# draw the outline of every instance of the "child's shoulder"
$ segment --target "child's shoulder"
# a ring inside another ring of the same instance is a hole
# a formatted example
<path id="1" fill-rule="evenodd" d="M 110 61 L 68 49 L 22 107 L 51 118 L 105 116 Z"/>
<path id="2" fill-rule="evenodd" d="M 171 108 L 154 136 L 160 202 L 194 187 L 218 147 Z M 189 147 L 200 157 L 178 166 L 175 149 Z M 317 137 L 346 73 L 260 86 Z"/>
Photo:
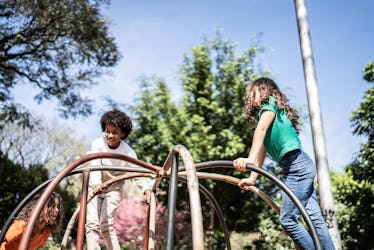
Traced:
<path id="1" fill-rule="evenodd" d="M 94 148 L 98 149 L 102 149 L 106 147 L 106 142 L 104 138 L 102 137 L 101 137 L 94 139 L 91 143 L 91 147 Z"/>
<path id="2" fill-rule="evenodd" d="M 118 146 L 126 150 L 132 150 L 132 148 L 126 141 L 122 140 L 121 139 L 120 146 Z"/>
<path id="3" fill-rule="evenodd" d="M 106 143 L 105 142 L 103 137 L 100 137 L 95 139 L 90 143 L 93 145 L 98 145 Z"/>
<path id="4" fill-rule="evenodd" d="M 17 234 L 22 233 L 25 229 L 27 225 L 27 222 L 25 220 L 21 219 L 15 219 L 11 225 L 9 231 L 11 231 L 15 234 Z"/>
<path id="5" fill-rule="evenodd" d="M 270 96 L 267 101 L 263 104 L 261 106 L 260 111 L 259 113 L 261 114 L 263 110 L 269 110 L 275 112 L 277 111 L 278 107 L 276 103 L 276 101 L 274 97 L 272 96 Z"/>

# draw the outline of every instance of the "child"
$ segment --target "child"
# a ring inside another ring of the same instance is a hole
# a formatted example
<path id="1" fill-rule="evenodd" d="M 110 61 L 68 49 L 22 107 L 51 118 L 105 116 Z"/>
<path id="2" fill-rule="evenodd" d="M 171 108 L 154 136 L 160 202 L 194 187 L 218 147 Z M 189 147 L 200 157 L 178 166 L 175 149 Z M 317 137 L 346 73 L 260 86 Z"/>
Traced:
<path id="1" fill-rule="evenodd" d="M 87 250 L 100 249 L 99 240 L 101 235 L 108 250 L 113 249 L 121 249 L 113 225 L 116 210 L 121 201 L 123 182 L 119 182 L 103 190 L 101 184 L 117 175 L 123 174 L 123 172 L 115 171 L 92 171 L 90 177 L 90 188 L 96 195 L 87 205 L 86 230 Z M 91 153 L 98 152 L 109 152 L 123 154 L 137 159 L 136 153 L 130 146 L 122 140 L 128 137 L 132 129 L 132 124 L 131 120 L 125 113 L 118 110 L 112 110 L 103 114 L 100 121 L 101 127 L 105 135 L 93 141 L 91 145 Z M 154 181 L 149 178 L 136 178 L 135 181 L 146 195 L 149 201 Z M 101 159 L 92 161 L 92 165 L 132 166 L 131 164 L 121 160 L 111 159 Z"/>
<path id="2" fill-rule="evenodd" d="M 245 111 L 248 119 L 259 118 L 257 126 L 254 132 L 252 144 L 248 158 L 239 158 L 234 160 L 233 164 L 236 170 L 246 171 L 246 165 L 262 167 L 267 152 L 275 162 L 276 161 L 283 170 L 285 184 L 290 188 L 305 207 L 313 222 L 320 240 L 321 244 L 324 249 L 335 249 L 325 222 L 321 213 L 314 189 L 313 183 L 316 172 L 316 168 L 311 159 L 301 149 L 301 143 L 298 137 L 298 115 L 296 110 L 290 106 L 286 97 L 279 89 L 272 79 L 262 77 L 248 85 L 245 102 Z M 280 216 L 280 222 L 287 233 L 296 243 L 302 249 L 314 249 L 314 244 L 312 239 L 308 232 L 298 220 L 300 216 L 299 210 L 290 198 L 282 191 L 282 202 Z M 238 185 L 244 190 L 248 190 L 250 185 L 254 185 L 258 175 L 256 172 L 252 171 L 249 177 L 241 180 Z"/>
<path id="3" fill-rule="evenodd" d="M 32 250 L 44 247 L 45 243 L 50 235 L 51 231 L 56 232 L 60 231 L 62 227 L 62 221 L 63 217 L 62 208 L 62 200 L 59 194 L 55 193 L 52 193 L 48 200 L 46 205 L 42 211 L 34 227 L 28 249 Z M 41 194 L 34 196 L 32 200 L 28 202 L 15 219 L 9 228 L 1 245 L 0 250 L 14 250 L 18 249 L 24 232 L 25 232 L 26 227 L 33 208 Z"/>

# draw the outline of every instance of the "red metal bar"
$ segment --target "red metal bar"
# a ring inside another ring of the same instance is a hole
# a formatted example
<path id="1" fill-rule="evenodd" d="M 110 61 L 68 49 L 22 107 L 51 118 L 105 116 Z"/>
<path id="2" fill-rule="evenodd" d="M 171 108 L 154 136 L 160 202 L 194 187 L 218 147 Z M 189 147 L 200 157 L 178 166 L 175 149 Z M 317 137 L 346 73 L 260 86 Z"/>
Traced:
<path id="1" fill-rule="evenodd" d="M 46 203 L 48 198 L 61 181 L 63 179 L 75 168 L 80 165 L 88 161 L 98 158 L 111 158 L 123 160 L 145 168 L 158 173 L 161 168 L 153 165 L 131 157 L 125 155 L 114 153 L 99 152 L 85 155 L 81 157 L 64 168 L 61 172 L 57 174 L 45 189 L 35 206 L 32 213 L 31 213 L 29 221 L 26 227 L 25 232 L 21 240 L 20 245 L 20 250 L 27 250 L 29 245 L 33 228 L 37 220 L 38 216 L 42 210 Z"/>
<path id="2" fill-rule="evenodd" d="M 84 171 L 83 174 L 82 188 L 82 192 L 80 202 L 80 209 L 78 223 L 78 227 L 76 245 L 76 249 L 78 250 L 82 250 L 83 248 L 84 236 L 85 228 L 86 213 L 87 203 L 88 191 L 89 175 L 90 171 Z"/>

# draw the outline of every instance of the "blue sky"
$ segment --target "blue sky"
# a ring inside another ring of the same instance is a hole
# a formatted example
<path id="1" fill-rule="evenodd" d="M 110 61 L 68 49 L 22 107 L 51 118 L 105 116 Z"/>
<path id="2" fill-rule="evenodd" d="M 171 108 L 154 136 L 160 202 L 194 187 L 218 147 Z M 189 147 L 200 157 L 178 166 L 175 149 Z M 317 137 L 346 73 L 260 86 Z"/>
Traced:
<path id="1" fill-rule="evenodd" d="M 111 31 L 116 40 L 124 57 L 110 76 L 106 76 L 100 85 L 91 89 L 87 94 L 99 100 L 101 96 L 110 96 L 115 100 L 122 103 L 131 103 L 138 88 L 138 78 L 142 75 L 157 75 L 165 78 L 174 96 L 178 98 L 180 88 L 177 72 L 184 53 L 188 53 L 192 47 L 200 43 L 204 34 L 213 39 L 217 26 L 222 29 L 225 38 L 238 44 L 238 55 L 249 45 L 250 39 L 258 33 L 262 33 L 262 44 L 268 50 L 259 57 L 263 69 L 270 69 L 276 81 L 282 89 L 287 89 L 287 93 L 292 102 L 299 106 L 307 106 L 307 101 L 295 12 L 294 1 L 266 0 L 135 0 L 112 0 L 111 6 L 105 10 L 113 25 Z M 374 60 L 373 49 L 374 41 L 373 16 L 374 0 L 352 1 L 311 1 L 306 0 L 320 99 L 329 165 L 334 171 L 339 171 L 350 162 L 354 154 L 358 151 L 360 142 L 364 139 L 352 135 L 349 120 L 352 111 L 358 107 L 364 93 L 370 86 L 362 78 L 362 69 L 370 60 Z M 84 120 L 70 121 L 71 125 L 80 130 L 79 134 L 84 136 L 90 141 L 101 134 L 98 122 L 101 110 L 90 118 Z M 312 137 L 307 123 L 300 137 L 306 152 L 313 156 Z M 86 126 L 91 123 L 91 128 Z"/>

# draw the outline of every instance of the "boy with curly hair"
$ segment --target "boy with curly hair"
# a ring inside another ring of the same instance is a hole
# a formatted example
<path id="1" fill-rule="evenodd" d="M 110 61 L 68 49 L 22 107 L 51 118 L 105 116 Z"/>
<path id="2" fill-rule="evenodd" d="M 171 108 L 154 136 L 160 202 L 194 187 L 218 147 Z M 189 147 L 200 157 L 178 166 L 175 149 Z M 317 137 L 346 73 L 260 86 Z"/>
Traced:
<path id="1" fill-rule="evenodd" d="M 101 235 L 108 250 L 113 249 L 121 249 L 118 240 L 116 233 L 113 226 L 116 210 L 121 203 L 123 181 L 115 183 L 104 190 L 102 188 L 102 184 L 114 177 L 124 173 L 117 171 L 92 171 L 90 177 L 90 188 L 93 193 L 97 194 L 87 205 L 86 230 L 87 250 L 93 250 L 100 249 L 99 241 Z M 123 139 L 128 137 L 132 129 L 132 123 L 130 118 L 123 112 L 115 109 L 107 112 L 102 115 L 100 122 L 104 136 L 94 140 L 91 145 L 91 153 L 100 152 L 107 152 L 123 154 L 134 158 L 138 158 L 135 152 Z M 135 181 L 149 200 L 154 181 L 150 178 L 136 178 Z M 103 165 L 108 166 L 131 166 L 131 164 L 122 160 L 112 159 L 95 159 L 91 164 L 97 166 Z"/>

